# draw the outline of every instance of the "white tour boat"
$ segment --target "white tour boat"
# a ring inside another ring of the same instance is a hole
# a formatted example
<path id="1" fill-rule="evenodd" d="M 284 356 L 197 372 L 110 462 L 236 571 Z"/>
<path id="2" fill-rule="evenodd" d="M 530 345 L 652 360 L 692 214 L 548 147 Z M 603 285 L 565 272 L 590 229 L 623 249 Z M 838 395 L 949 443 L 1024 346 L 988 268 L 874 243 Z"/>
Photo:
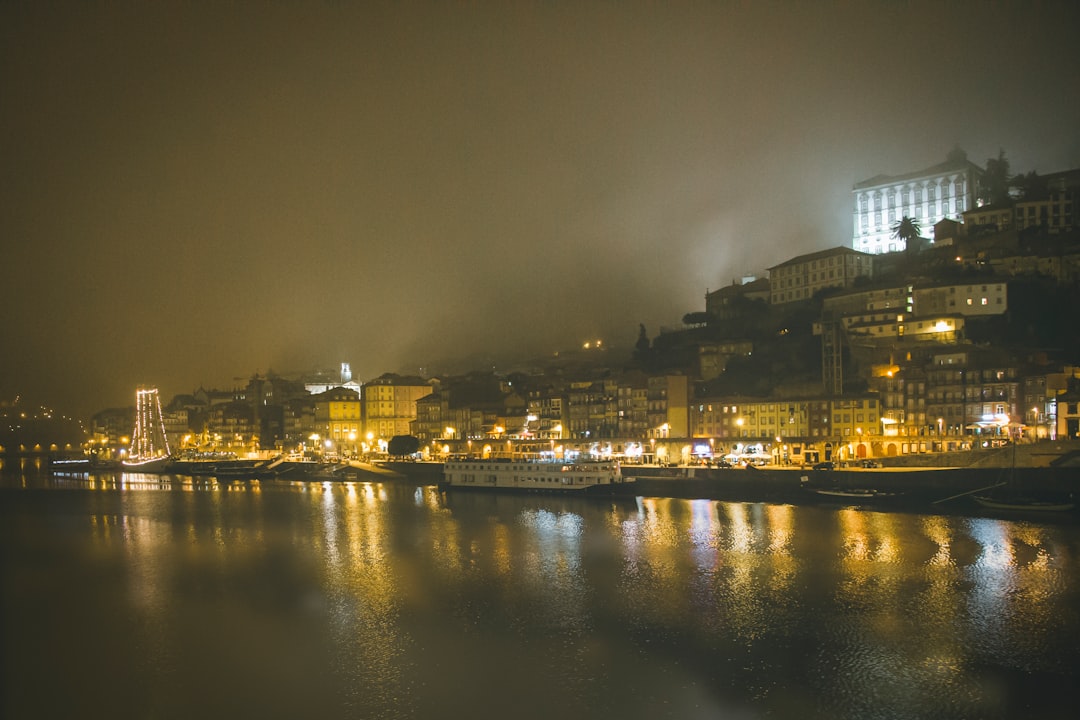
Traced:
<path id="1" fill-rule="evenodd" d="M 444 463 L 442 488 L 457 489 L 560 493 L 571 494 L 611 494 L 628 492 L 635 482 L 631 479 L 623 479 L 618 462 L 558 459 L 529 459 L 493 458 L 479 459 L 449 460 Z"/>

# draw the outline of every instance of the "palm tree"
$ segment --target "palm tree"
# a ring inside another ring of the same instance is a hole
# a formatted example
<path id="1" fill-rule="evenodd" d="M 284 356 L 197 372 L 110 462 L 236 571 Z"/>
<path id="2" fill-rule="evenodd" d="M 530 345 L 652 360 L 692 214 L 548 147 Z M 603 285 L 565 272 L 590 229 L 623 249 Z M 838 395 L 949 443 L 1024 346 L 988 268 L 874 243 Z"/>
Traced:
<path id="1" fill-rule="evenodd" d="M 921 226 L 919 222 L 907 216 L 905 216 L 892 226 L 893 236 L 905 242 L 905 249 L 912 249 L 914 245 L 913 241 L 918 240 L 921 236 Z"/>

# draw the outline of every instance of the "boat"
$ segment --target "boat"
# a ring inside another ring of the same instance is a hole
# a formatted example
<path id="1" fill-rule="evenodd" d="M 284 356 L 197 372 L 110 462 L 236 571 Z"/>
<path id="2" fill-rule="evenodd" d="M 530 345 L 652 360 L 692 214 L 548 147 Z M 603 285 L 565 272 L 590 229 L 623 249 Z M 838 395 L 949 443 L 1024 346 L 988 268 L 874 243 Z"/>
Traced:
<path id="1" fill-rule="evenodd" d="M 809 476 L 802 476 L 800 479 L 801 485 L 805 490 L 818 496 L 848 500 L 859 500 L 866 501 L 892 499 L 901 496 L 904 492 L 892 491 L 885 491 L 874 488 L 856 487 L 846 487 L 835 484 L 824 486 L 811 484 Z"/>
<path id="2" fill-rule="evenodd" d="M 973 499 L 982 506 L 989 509 L 1017 511 L 1062 512 L 1074 509 L 1075 503 L 1071 500 L 1053 500 L 1033 498 L 995 498 L 987 496 L 973 495 Z"/>
<path id="3" fill-rule="evenodd" d="M 126 472 L 151 473 L 164 473 L 169 470 L 173 461 L 164 429 L 158 388 L 139 386 L 136 392 L 136 421 L 129 452 L 126 458 L 121 461 L 121 469 Z"/>
<path id="4" fill-rule="evenodd" d="M 975 491 L 970 496 L 981 506 L 991 510 L 1033 512 L 1066 512 L 1074 509 L 1075 505 L 1071 493 L 1067 496 L 1061 495 L 1055 498 L 1047 497 L 1037 497 L 1030 494 L 1030 490 L 1019 483 L 1016 477 L 1016 442 L 1013 443 L 1012 461 L 1008 479 L 988 488 Z M 979 494 L 984 491 L 1004 487 L 999 493 Z"/>
<path id="5" fill-rule="evenodd" d="M 478 459 L 450 460 L 443 465 L 443 480 L 439 485 L 440 489 L 559 493 L 563 494 L 602 495 L 628 492 L 636 481 L 623 477 L 618 462 L 538 458 L 521 459 L 509 458 Z"/>
<path id="6" fill-rule="evenodd" d="M 165 473 L 170 469 L 172 461 L 171 457 L 167 456 L 153 456 L 147 457 L 124 460 L 120 462 L 121 470 L 125 472 L 153 474 L 160 474 Z"/>
<path id="7" fill-rule="evenodd" d="M 867 499 L 890 498 L 900 496 L 903 493 L 885 491 L 869 488 L 816 488 L 810 487 L 806 489 L 819 495 L 844 498 Z"/>
<path id="8" fill-rule="evenodd" d="M 86 473 L 93 469 L 93 464 L 91 458 L 87 457 L 55 457 L 49 459 L 48 466 L 50 471 L 60 473 Z"/>

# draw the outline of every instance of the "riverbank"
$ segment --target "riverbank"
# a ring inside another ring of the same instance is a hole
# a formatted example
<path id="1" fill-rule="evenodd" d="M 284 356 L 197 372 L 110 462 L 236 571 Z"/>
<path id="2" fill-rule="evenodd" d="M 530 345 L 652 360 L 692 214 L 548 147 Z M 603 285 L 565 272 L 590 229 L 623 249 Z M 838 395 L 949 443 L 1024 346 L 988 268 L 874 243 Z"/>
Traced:
<path id="1" fill-rule="evenodd" d="M 713 467 L 665 467 L 642 465 L 627 465 L 622 468 L 623 476 L 635 480 L 626 490 L 638 496 L 793 504 L 824 503 L 854 505 L 873 505 L 886 509 L 936 511 L 975 511 L 972 494 L 1021 495 L 1029 497 L 1061 499 L 1080 496 L 1080 468 L 1071 466 L 1008 468 L 980 467 L 898 467 L 828 470 L 788 467 L 722 469 Z M 442 463 L 380 463 L 402 479 L 425 484 L 438 482 L 442 474 Z M 814 492 L 821 489 L 857 491 L 878 490 L 877 496 L 848 497 L 823 495 Z"/>

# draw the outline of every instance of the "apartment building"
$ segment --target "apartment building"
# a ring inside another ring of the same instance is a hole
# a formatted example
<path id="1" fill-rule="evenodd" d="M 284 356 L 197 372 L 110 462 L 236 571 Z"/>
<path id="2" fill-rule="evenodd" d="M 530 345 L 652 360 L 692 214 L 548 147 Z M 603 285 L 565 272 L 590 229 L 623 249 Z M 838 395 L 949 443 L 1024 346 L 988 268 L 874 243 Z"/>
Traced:
<path id="1" fill-rule="evenodd" d="M 360 391 L 361 412 L 363 423 L 363 435 L 384 440 L 388 440 L 396 435 L 408 435 L 410 431 L 410 423 L 417 419 L 416 402 L 434 391 L 431 384 L 418 377 L 405 377 L 392 374 L 385 374 L 362 385 Z"/>
<path id="2" fill-rule="evenodd" d="M 356 390 L 343 387 L 335 387 L 314 396 L 314 416 L 316 432 L 324 442 L 330 442 L 330 450 L 342 454 L 356 455 L 363 440 L 360 395 Z"/>
<path id="3" fill-rule="evenodd" d="M 873 256 L 843 246 L 795 257 L 769 269 L 770 293 L 770 303 L 774 305 L 807 300 L 820 290 L 827 288 L 851 288 L 858 277 L 871 278 L 873 273 Z"/>
<path id="4" fill-rule="evenodd" d="M 993 280 L 984 280 L 974 283 L 940 283 L 915 287 L 913 291 L 913 308 L 915 316 L 924 317 L 938 315 L 986 316 L 1003 314 L 1008 310 L 1007 296 L 1007 283 Z"/>

